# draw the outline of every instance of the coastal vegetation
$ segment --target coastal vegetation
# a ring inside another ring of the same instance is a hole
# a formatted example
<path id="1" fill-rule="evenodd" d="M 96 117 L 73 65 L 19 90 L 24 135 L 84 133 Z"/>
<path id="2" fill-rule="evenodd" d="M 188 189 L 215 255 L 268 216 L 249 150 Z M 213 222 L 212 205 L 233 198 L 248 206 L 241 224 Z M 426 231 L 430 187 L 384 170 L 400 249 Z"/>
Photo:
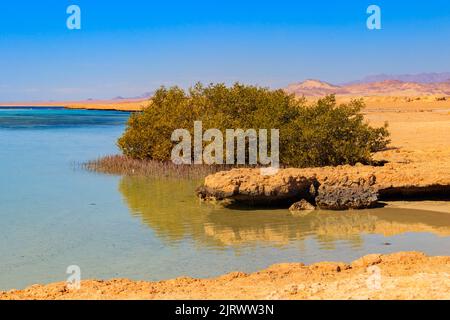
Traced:
<path id="1" fill-rule="evenodd" d="M 168 161 L 142 160 L 123 155 L 112 155 L 103 157 L 83 163 L 83 167 L 88 170 L 105 174 L 136 176 L 145 176 L 161 178 L 192 179 L 200 179 L 206 176 L 221 171 L 228 170 L 232 167 L 225 165 L 218 165 L 214 166 L 208 165 L 194 165 L 190 166 L 184 165 L 177 165 Z"/>
<path id="2" fill-rule="evenodd" d="M 343 164 L 368 163 L 372 162 L 371 153 L 381 150 L 389 143 L 387 125 L 377 128 L 370 127 L 365 121 L 361 112 L 364 107 L 363 100 L 353 100 L 349 103 L 337 105 L 334 95 L 327 96 L 313 103 L 308 103 L 306 99 L 298 98 L 283 91 L 236 83 L 231 88 L 223 84 L 211 84 L 207 86 L 198 84 L 186 91 L 178 87 L 167 88 L 163 87 L 156 91 L 147 108 L 131 116 L 125 132 L 117 143 L 127 159 L 146 160 L 168 162 L 171 158 L 171 151 L 174 146 L 171 135 L 174 130 L 182 128 L 193 132 L 194 121 L 202 121 L 205 128 L 216 128 L 223 132 L 227 129 L 268 129 L 275 128 L 280 130 L 280 160 L 282 165 L 296 167 L 312 167 Z"/>

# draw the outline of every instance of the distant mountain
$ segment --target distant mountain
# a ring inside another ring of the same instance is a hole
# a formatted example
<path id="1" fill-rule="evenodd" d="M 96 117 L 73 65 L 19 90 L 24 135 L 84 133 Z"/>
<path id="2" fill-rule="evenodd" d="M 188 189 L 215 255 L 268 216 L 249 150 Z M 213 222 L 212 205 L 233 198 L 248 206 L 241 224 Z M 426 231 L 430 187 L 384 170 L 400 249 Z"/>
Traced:
<path id="1" fill-rule="evenodd" d="M 368 76 L 360 80 L 347 83 L 348 84 L 364 83 L 381 82 L 391 80 L 395 80 L 404 82 L 427 83 L 432 83 L 445 82 L 450 80 L 450 72 L 446 72 L 444 73 L 428 73 L 412 74 L 392 75 L 384 74 Z"/>
<path id="2" fill-rule="evenodd" d="M 412 96 L 435 95 L 450 95 L 450 80 L 444 82 L 428 83 L 408 82 L 397 80 L 389 80 L 370 82 L 362 82 L 339 86 L 316 80 L 307 80 L 303 82 L 289 85 L 285 90 L 286 92 L 294 94 L 298 96 L 317 97 L 332 94 L 354 96 Z"/>
<path id="3" fill-rule="evenodd" d="M 289 93 L 294 93 L 299 96 L 303 95 L 308 96 L 320 96 L 332 94 L 344 94 L 348 93 L 345 88 L 321 81 L 317 80 L 309 79 L 306 81 L 289 85 L 285 90 Z"/>
<path id="4" fill-rule="evenodd" d="M 141 95 L 135 98 L 142 99 L 149 98 L 153 96 L 154 94 L 154 92 L 146 92 Z"/>
<path id="5" fill-rule="evenodd" d="M 113 100 L 117 101 L 118 100 L 136 100 L 147 99 L 153 96 L 154 93 L 152 92 L 146 92 L 141 95 L 133 97 L 128 97 L 118 96 L 112 99 Z"/>

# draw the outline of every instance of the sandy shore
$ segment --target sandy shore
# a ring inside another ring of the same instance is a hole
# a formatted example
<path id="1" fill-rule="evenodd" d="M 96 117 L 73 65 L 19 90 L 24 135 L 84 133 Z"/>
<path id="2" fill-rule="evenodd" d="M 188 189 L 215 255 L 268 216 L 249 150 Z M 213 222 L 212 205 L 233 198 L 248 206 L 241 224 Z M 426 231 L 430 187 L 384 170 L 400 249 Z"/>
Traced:
<path id="1" fill-rule="evenodd" d="M 450 299 L 450 257 L 428 257 L 421 253 L 411 252 L 403 252 L 389 255 L 381 255 L 375 254 L 364 257 L 350 264 L 333 262 L 324 262 L 306 266 L 302 264 L 279 264 L 262 271 L 250 274 L 236 272 L 212 279 L 203 279 L 181 278 L 166 281 L 154 282 L 133 281 L 125 279 L 119 279 L 107 281 L 89 280 L 83 281 L 79 290 L 69 290 L 64 282 L 44 286 L 36 285 L 21 291 L 0 292 L 0 299 L 55 299 L 59 300 L 70 299 L 182 299 L 258 299 L 265 300 L 288 299 Z"/>
<path id="2" fill-rule="evenodd" d="M 395 201 L 393 202 L 387 202 L 386 208 L 390 208 L 409 209 L 429 211 L 450 214 L 450 201 L 413 201 L 415 202 L 407 201 Z M 450 222 L 450 215 L 449 220 Z"/>
<path id="3" fill-rule="evenodd" d="M 397 114 L 407 112 L 413 113 L 434 112 L 448 115 L 450 111 L 450 99 L 438 102 L 433 94 L 428 96 L 407 97 L 403 96 L 368 96 L 363 98 L 366 105 L 366 110 L 370 113 L 381 113 L 381 118 L 385 118 L 384 116 L 386 112 L 391 112 Z M 0 103 L 0 107 L 28 106 L 37 107 L 44 107 L 55 106 L 76 109 L 107 110 L 130 111 L 140 111 L 148 105 L 149 98 L 142 99 L 125 99 L 70 101 L 54 101 L 28 102 Z M 348 103 L 353 99 L 358 98 L 353 96 L 337 96 L 337 103 Z M 318 98 L 307 98 L 310 103 L 315 102 Z"/>
<path id="4" fill-rule="evenodd" d="M 129 111 L 139 111 L 148 105 L 148 99 L 124 99 L 120 100 L 100 100 L 78 101 L 69 101 L 29 102 L 3 103 L 0 103 L 0 107 L 20 107 L 24 106 L 31 107 L 62 107 L 70 109 L 104 110 Z"/>

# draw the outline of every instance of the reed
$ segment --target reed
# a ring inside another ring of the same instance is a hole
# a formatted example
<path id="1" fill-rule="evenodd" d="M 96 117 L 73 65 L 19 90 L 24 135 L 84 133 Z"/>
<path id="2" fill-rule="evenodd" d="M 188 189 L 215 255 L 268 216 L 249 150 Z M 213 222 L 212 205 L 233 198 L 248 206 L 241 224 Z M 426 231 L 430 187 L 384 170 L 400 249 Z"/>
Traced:
<path id="1" fill-rule="evenodd" d="M 221 171 L 224 171 L 243 166 L 219 165 L 177 165 L 170 162 L 162 162 L 151 160 L 140 160 L 122 155 L 112 155 L 103 157 L 84 163 L 83 166 L 87 170 L 106 174 L 121 175 L 137 175 L 153 177 L 162 177 L 179 178 L 196 179 L 203 178 L 208 175 Z"/>

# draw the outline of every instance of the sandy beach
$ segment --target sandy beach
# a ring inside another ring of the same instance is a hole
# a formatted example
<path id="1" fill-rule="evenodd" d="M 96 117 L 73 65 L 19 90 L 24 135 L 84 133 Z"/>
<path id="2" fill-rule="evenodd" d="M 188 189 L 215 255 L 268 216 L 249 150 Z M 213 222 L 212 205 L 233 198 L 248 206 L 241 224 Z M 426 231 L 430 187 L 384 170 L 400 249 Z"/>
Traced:
<path id="1" fill-rule="evenodd" d="M 388 255 L 373 254 L 361 258 L 349 264 L 341 262 L 322 262 L 307 266 L 300 264 L 279 264 L 262 271 L 250 274 L 236 272 L 212 279 L 180 278 L 166 281 L 154 282 L 133 281 L 126 279 L 116 279 L 107 281 L 93 280 L 83 281 L 79 290 L 69 290 L 63 282 L 45 286 L 37 285 L 21 291 L 12 290 L 7 292 L 0 292 L 0 299 L 54 299 L 58 300 L 85 299 L 97 300 L 102 299 L 155 299 L 159 300 L 172 299 L 222 299 L 226 300 L 235 299 L 282 300 L 295 299 L 371 299 L 450 299 L 450 257 L 429 257 L 417 252 L 404 252 Z"/>

